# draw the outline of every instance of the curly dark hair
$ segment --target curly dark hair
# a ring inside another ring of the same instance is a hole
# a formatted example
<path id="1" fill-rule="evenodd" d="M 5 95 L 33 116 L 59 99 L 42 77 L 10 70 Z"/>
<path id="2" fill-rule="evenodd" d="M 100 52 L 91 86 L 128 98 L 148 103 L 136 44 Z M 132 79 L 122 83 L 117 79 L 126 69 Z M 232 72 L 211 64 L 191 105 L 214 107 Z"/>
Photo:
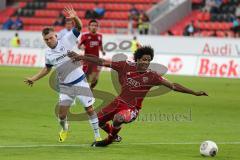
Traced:
<path id="1" fill-rule="evenodd" d="M 150 46 L 143 46 L 139 48 L 134 52 L 134 60 L 136 63 L 137 59 L 139 59 L 144 55 L 150 55 L 151 57 L 151 61 L 153 59 L 154 55 L 154 51 L 152 47 Z"/>

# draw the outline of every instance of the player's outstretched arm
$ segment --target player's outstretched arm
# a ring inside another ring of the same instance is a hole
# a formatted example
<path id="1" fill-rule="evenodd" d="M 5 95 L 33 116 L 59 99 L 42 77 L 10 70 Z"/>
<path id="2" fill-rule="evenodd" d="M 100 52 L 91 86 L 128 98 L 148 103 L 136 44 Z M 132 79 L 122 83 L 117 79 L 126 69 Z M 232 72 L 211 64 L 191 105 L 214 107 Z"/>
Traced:
<path id="1" fill-rule="evenodd" d="M 161 83 L 163 85 L 175 91 L 183 93 L 190 94 L 197 96 L 208 96 L 208 94 L 203 91 L 200 91 L 196 92 L 179 84 L 177 83 L 172 83 L 165 79 L 163 79 Z"/>
<path id="2" fill-rule="evenodd" d="M 76 53 L 72 51 L 68 52 L 68 58 L 69 56 L 72 60 L 74 62 L 83 60 L 84 61 L 92 62 L 93 63 L 100 66 L 111 67 L 111 61 L 104 60 L 104 59 L 92 56 L 85 56 L 79 55 Z"/>
<path id="3" fill-rule="evenodd" d="M 51 70 L 51 68 L 45 67 L 43 68 L 35 75 L 31 77 L 25 78 L 24 82 L 29 85 L 31 86 L 35 83 L 34 82 L 42 78 L 48 74 Z"/>
<path id="4" fill-rule="evenodd" d="M 77 15 L 76 11 L 75 11 L 71 5 L 67 7 L 65 7 L 64 11 L 68 14 L 68 18 L 69 18 L 73 19 L 79 32 L 81 31 L 82 27 L 82 23 L 78 16 Z"/>

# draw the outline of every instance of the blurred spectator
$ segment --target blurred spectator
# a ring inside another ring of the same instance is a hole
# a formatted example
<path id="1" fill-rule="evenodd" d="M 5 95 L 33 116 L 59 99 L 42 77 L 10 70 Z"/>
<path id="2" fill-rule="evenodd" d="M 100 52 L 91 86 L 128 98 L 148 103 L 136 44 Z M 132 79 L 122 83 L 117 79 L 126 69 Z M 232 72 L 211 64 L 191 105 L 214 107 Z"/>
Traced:
<path id="1" fill-rule="evenodd" d="M 150 22 L 148 17 L 147 14 L 142 12 L 139 16 L 138 21 L 138 28 L 139 34 L 146 34 L 144 35 L 148 34 L 149 28 L 149 26 Z"/>
<path id="2" fill-rule="evenodd" d="M 203 7 L 203 11 L 208 12 L 210 12 L 211 8 L 214 4 L 215 3 L 214 0 L 205 0 L 205 6 Z"/>
<path id="3" fill-rule="evenodd" d="M 130 34 L 134 34 L 134 21 L 132 17 L 130 15 L 129 17 L 128 30 L 129 35 Z"/>
<path id="4" fill-rule="evenodd" d="M 8 30 L 13 29 L 14 25 L 14 22 L 12 18 L 13 17 L 9 17 L 6 22 L 3 23 L 2 28 L 4 30 Z"/>
<path id="5" fill-rule="evenodd" d="M 143 34 L 147 35 L 149 33 L 150 21 L 150 20 L 147 14 L 145 13 L 143 13 L 143 31 L 144 33 Z"/>
<path id="6" fill-rule="evenodd" d="M 213 4 L 210 10 L 210 13 L 214 14 L 219 13 L 220 13 L 220 8 L 222 4 L 222 0 L 214 0 Z"/>
<path id="7" fill-rule="evenodd" d="M 140 14 L 138 10 L 133 3 L 132 6 L 130 10 L 129 11 L 129 17 L 131 17 L 133 19 L 137 20 L 139 15 Z"/>
<path id="8" fill-rule="evenodd" d="M 132 6 L 130 10 L 129 11 L 129 20 L 128 29 L 130 34 L 134 34 L 134 22 L 137 22 L 138 20 L 139 12 L 132 3 Z"/>
<path id="9" fill-rule="evenodd" d="M 23 22 L 20 18 L 20 17 L 17 16 L 15 21 L 14 24 L 14 29 L 17 30 L 23 30 Z"/>
<path id="10" fill-rule="evenodd" d="M 62 22 L 65 26 L 66 18 L 63 11 L 60 12 L 58 17 L 62 18 Z"/>
<path id="11" fill-rule="evenodd" d="M 239 20 L 236 18 L 238 17 L 232 16 L 232 21 L 231 19 L 232 23 L 232 27 L 231 30 L 233 31 L 235 35 L 239 32 L 240 28 Z"/>
<path id="12" fill-rule="evenodd" d="M 102 18 L 104 15 L 106 10 L 105 9 L 102 4 L 99 4 L 97 3 L 95 8 L 94 9 L 95 19 L 100 18 Z"/>
<path id="13" fill-rule="evenodd" d="M 56 26 L 64 26 L 64 22 L 65 23 L 62 19 L 61 17 L 58 17 L 56 21 L 55 21 L 53 25 Z"/>
<path id="14" fill-rule="evenodd" d="M 138 18 L 138 21 L 137 25 L 139 34 L 143 34 L 143 14 L 140 14 Z"/>
<path id="15" fill-rule="evenodd" d="M 194 24 L 192 20 L 184 29 L 184 31 L 183 35 L 186 36 L 193 36 L 196 31 L 196 27 L 195 29 Z"/>
<path id="16" fill-rule="evenodd" d="M 240 2 L 236 8 L 235 12 L 235 16 L 238 18 L 240 18 Z"/>
<path id="17" fill-rule="evenodd" d="M 95 16 L 94 15 L 94 11 L 92 10 L 86 10 L 85 14 L 85 18 L 88 19 L 96 19 L 94 18 Z"/>
<path id="18" fill-rule="evenodd" d="M 63 13 L 64 12 L 60 12 L 58 17 L 56 21 L 55 21 L 53 25 L 56 26 L 64 26 L 65 24 L 66 18 Z"/>
<path id="19" fill-rule="evenodd" d="M 138 43 L 137 38 L 138 37 L 134 36 L 132 41 L 131 42 L 131 52 L 134 53 L 135 53 L 136 50 L 141 46 L 139 42 Z"/>
<path id="20" fill-rule="evenodd" d="M 72 31 L 74 25 L 72 19 L 67 19 L 69 18 L 66 19 L 65 28 L 60 31 L 57 36 L 57 39 L 61 39 L 65 34 Z"/>
<path id="21" fill-rule="evenodd" d="M 102 4 L 100 4 L 96 3 L 96 7 L 92 10 L 86 10 L 85 14 L 85 18 L 88 19 L 98 19 L 103 17 L 105 13 L 106 10 L 105 9 Z"/>
<path id="22" fill-rule="evenodd" d="M 20 39 L 17 32 L 16 34 L 15 32 L 15 36 L 11 39 L 10 44 L 12 47 L 20 47 Z"/>

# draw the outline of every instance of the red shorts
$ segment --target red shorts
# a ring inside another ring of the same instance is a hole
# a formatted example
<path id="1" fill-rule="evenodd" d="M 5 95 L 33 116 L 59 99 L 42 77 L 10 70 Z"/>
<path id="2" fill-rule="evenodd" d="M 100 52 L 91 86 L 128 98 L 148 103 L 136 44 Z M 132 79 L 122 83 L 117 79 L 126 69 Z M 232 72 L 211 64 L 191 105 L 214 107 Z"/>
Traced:
<path id="1" fill-rule="evenodd" d="M 131 107 L 127 104 L 119 100 L 115 99 L 114 101 L 105 107 L 101 109 L 98 113 L 99 122 L 101 123 L 105 123 L 113 119 L 116 114 L 121 114 L 124 118 L 124 122 L 127 123 L 134 121 L 137 117 L 139 113 L 139 109 L 138 109 L 135 107 Z"/>
<path id="2" fill-rule="evenodd" d="M 98 75 L 101 69 L 101 67 L 96 65 L 92 63 L 84 62 L 83 67 L 83 71 L 84 71 L 86 75 L 90 75 L 94 73 L 97 75 Z"/>

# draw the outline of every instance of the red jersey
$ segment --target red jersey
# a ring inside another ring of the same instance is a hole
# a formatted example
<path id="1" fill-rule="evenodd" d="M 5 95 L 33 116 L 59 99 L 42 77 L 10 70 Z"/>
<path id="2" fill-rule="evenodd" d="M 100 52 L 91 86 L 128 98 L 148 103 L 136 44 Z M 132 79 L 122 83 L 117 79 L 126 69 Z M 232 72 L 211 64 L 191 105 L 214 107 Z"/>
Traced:
<path id="1" fill-rule="evenodd" d="M 146 70 L 146 71 L 142 73 L 138 72 L 137 71 L 136 63 L 128 62 L 124 61 L 120 61 L 118 62 L 112 62 L 111 67 L 113 69 L 117 71 L 118 72 L 118 76 L 121 87 L 121 92 L 119 96 L 116 98 L 121 101 L 125 102 L 131 106 L 137 107 L 139 109 L 141 108 L 142 102 L 144 98 L 150 89 L 155 86 L 160 85 L 163 79 L 158 73 L 151 70 Z"/>
<path id="2" fill-rule="evenodd" d="M 85 47 L 85 55 L 93 55 L 99 57 L 99 49 L 101 48 L 102 44 L 102 34 L 96 33 L 97 34 L 93 34 L 89 32 L 85 33 L 83 33 L 81 37 L 80 44 L 78 45 L 82 45 L 82 43 Z"/>

